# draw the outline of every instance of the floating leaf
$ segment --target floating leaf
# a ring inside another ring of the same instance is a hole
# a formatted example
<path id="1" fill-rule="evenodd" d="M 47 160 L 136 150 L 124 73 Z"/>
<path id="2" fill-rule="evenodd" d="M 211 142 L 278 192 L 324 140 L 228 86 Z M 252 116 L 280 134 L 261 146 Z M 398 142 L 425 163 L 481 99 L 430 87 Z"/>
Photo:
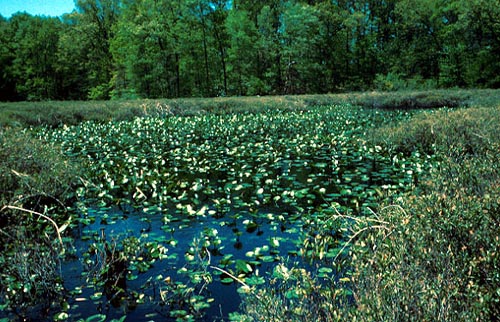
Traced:
<path id="1" fill-rule="evenodd" d="M 249 273 L 253 271 L 252 267 L 249 265 L 247 261 L 238 259 L 237 261 L 236 259 L 236 269 L 241 272 L 244 273 Z"/>
<path id="2" fill-rule="evenodd" d="M 97 315 L 93 315 L 85 319 L 85 322 L 102 322 L 106 320 L 106 315 L 102 314 L 95 314 Z"/>
<path id="3" fill-rule="evenodd" d="M 234 282 L 235 281 L 231 278 L 228 277 L 221 279 L 221 283 L 224 284 L 230 284 Z"/>
<path id="4" fill-rule="evenodd" d="M 63 321 L 69 318 L 69 314 L 66 312 L 60 312 L 54 316 L 54 321 Z M 6 317 L 5 320 L 4 319 L 0 319 L 0 321 L 9 321 L 8 320 Z"/>

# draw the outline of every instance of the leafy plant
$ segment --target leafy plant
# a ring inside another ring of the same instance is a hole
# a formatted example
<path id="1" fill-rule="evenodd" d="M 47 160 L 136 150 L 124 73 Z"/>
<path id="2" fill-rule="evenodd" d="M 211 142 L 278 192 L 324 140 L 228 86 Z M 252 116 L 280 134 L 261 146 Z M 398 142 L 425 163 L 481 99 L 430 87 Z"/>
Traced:
<path id="1" fill-rule="evenodd" d="M 414 131 L 425 122 L 433 127 L 433 147 L 441 159 L 439 166 L 427 176 L 417 189 L 399 200 L 400 207 L 387 208 L 379 214 L 391 224 L 392 232 L 389 236 L 380 231 L 374 231 L 364 240 L 372 246 L 352 254 L 352 267 L 356 268 L 353 279 L 357 290 L 357 305 L 350 318 L 398 320 L 493 320 L 498 316 L 499 290 L 500 283 L 498 276 L 499 250 L 498 236 L 500 232 L 498 222 L 500 173 L 495 160 L 499 158 L 498 132 L 493 124 L 498 122 L 498 109 L 473 108 L 459 111 L 440 111 L 426 117 L 420 116 L 414 122 L 403 125 L 390 142 L 399 146 L 414 138 Z"/>
<path id="2" fill-rule="evenodd" d="M 115 305 L 142 305 L 155 308 L 174 319 L 187 320 L 207 317 L 219 299 L 209 294 L 216 287 L 242 285 L 243 311 L 231 318 L 275 320 L 284 316 L 292 320 L 380 319 L 379 312 L 393 319 L 486 318 L 495 314 L 497 277 L 498 195 L 498 111 L 493 108 L 477 108 L 431 111 L 366 109 L 348 105 L 309 107 L 331 98 L 310 96 L 287 98 L 299 104 L 292 108 L 245 109 L 253 100 L 236 100 L 233 106 L 223 99 L 205 103 L 196 115 L 181 116 L 183 107 L 169 102 L 150 102 L 139 110 L 148 116 L 126 120 L 82 122 L 74 126 L 31 129 L 22 135 L 36 143 L 31 135 L 52 142 L 46 147 L 61 147 L 69 159 L 84 160 L 78 190 L 71 184 L 61 191 L 57 185 L 51 194 L 64 197 L 44 200 L 23 197 L 37 185 L 37 173 L 25 176 L 9 172 L 23 182 L 4 180 L 18 191 L 8 197 L 19 206 L 37 205 L 39 211 L 17 212 L 7 207 L 17 217 L 4 217 L 21 224 L 23 236 L 48 236 L 46 246 L 68 242 L 64 235 L 56 237 L 66 227 L 75 228 L 88 269 L 82 274 L 94 291 L 74 289 L 70 292 L 101 305 L 116 300 Z M 71 212 L 66 212 L 64 199 L 79 196 L 79 201 Z M 4 247 L 14 246 L 25 252 L 15 241 L 13 231 L 2 230 L 11 236 Z M 56 309 L 60 318 L 71 316 L 77 308 Z M 350 97 L 370 104 L 381 96 Z M 283 258 L 288 255 L 296 262 L 291 267 Z M 38 163 L 20 159 L 30 168 Z M 56 165 L 56 178 L 64 172 Z M 6 277 L 6 285 L 19 283 Z M 276 101 L 270 97 L 267 101 L 273 108 Z M 424 100 L 433 93 L 427 93 L 418 98 Z"/>
<path id="3" fill-rule="evenodd" d="M 78 172 L 73 164 L 66 160 L 55 145 L 46 142 L 42 144 L 28 133 L 18 130 L 9 130 L 1 129 L 0 134 L 0 229 L 1 254 L 0 277 L 1 282 L 0 295 L 3 310 L 24 319 L 33 315 L 42 315 L 63 300 L 63 292 L 62 279 L 59 268 L 66 244 L 62 237 L 65 230 L 71 222 L 71 217 L 66 210 L 65 201 L 72 198 Z"/>

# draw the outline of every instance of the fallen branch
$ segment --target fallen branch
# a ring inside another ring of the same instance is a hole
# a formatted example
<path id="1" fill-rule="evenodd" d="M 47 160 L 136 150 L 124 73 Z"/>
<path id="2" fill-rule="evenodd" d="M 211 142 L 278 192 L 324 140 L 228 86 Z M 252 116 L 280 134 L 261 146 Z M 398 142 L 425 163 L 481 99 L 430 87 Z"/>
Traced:
<path id="1" fill-rule="evenodd" d="M 211 268 L 219 271 L 227 275 L 239 283 L 243 285 L 246 289 L 251 290 L 250 286 L 244 282 L 244 281 L 237 277 L 227 271 L 215 266 L 210 266 Z M 261 298 L 256 294 L 252 292 L 252 293 L 257 299 L 261 300 Z"/>
<path id="2" fill-rule="evenodd" d="M 62 252 L 64 253 L 64 246 L 61 235 L 60 234 L 61 230 L 55 221 L 49 217 L 45 215 L 38 212 L 18 207 L 14 206 L 7 205 L 2 208 L 3 211 L 6 208 L 13 210 L 17 210 L 23 212 L 31 214 L 36 215 L 47 220 L 48 221 L 53 225 L 56 230 L 57 236 L 62 248 Z"/>

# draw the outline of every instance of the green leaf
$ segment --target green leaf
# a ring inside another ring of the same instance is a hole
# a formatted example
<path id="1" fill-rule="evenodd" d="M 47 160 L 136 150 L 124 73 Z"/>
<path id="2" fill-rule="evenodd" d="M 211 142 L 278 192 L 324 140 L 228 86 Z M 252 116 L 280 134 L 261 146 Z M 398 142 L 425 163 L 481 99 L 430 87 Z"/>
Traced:
<path id="1" fill-rule="evenodd" d="M 333 269 L 329 267 L 321 267 L 318 271 L 318 272 L 323 273 L 332 273 L 333 271 Z"/>
<path id="2" fill-rule="evenodd" d="M 60 312 L 54 316 L 54 320 L 57 321 L 63 321 L 68 319 L 69 318 L 69 314 L 66 312 Z M 5 319 L 0 319 L 0 322 L 9 321 L 6 317 Z"/>
<path id="3" fill-rule="evenodd" d="M 221 283 L 224 284 L 230 284 L 234 282 L 235 281 L 231 278 L 228 277 L 221 279 Z"/>
<path id="4" fill-rule="evenodd" d="M 237 260 L 236 261 L 236 269 L 241 272 L 244 273 L 249 273 L 253 271 L 252 267 L 248 264 L 248 262 L 244 260 L 239 259 Z"/>
<path id="5" fill-rule="evenodd" d="M 97 315 L 93 315 L 85 319 L 85 322 L 104 322 L 106 319 L 106 315 L 102 314 L 95 314 Z"/>

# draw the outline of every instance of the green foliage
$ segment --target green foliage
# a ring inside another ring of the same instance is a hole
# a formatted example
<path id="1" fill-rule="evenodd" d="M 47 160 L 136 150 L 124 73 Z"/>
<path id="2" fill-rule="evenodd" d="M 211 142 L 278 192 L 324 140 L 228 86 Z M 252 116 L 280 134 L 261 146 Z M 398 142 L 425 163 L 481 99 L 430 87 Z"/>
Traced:
<path id="1" fill-rule="evenodd" d="M 433 1 L 425 0 L 369 1 L 343 1 L 339 2 L 290 0 L 249 5 L 245 2 L 194 0 L 179 2 L 167 0 L 122 1 L 112 0 L 80 0 L 76 2 L 78 10 L 60 18 L 34 17 L 22 12 L 0 22 L 0 65 L 3 72 L 0 78 L 1 100 L 97 99 L 142 97 L 146 98 L 211 97 L 219 96 L 321 93 L 370 89 L 389 90 L 426 90 L 432 88 L 468 87 L 495 88 L 500 87 L 498 53 L 500 49 L 498 19 L 500 11 L 492 1 L 474 0 Z"/>
<path id="2" fill-rule="evenodd" d="M 498 224 L 500 171 L 496 164 L 499 156 L 499 140 L 496 128 L 489 124 L 498 122 L 498 109 L 472 109 L 453 112 L 438 112 L 427 118 L 426 122 L 445 123 L 441 129 L 437 130 L 435 143 L 437 152 L 443 159 L 439 166 L 415 192 L 401 199 L 400 208 L 390 208 L 379 214 L 393 226 L 391 236 L 376 233 L 369 236 L 370 245 L 354 257 L 352 265 L 356 267 L 355 282 L 359 291 L 357 310 L 353 313 L 362 319 L 409 320 L 491 320 L 498 316 L 500 279 L 498 274 L 499 260 Z M 477 142 L 463 133 L 477 134 L 481 136 Z M 413 132 L 409 131 L 399 136 L 412 136 Z"/>
<path id="3" fill-rule="evenodd" d="M 81 41 L 85 44 L 85 50 L 86 58 L 81 62 L 85 67 L 85 81 L 89 83 L 87 96 L 79 99 L 108 99 L 110 96 L 110 84 L 112 77 L 112 73 L 115 65 L 111 51 L 111 43 L 115 36 L 114 29 L 118 19 L 120 1 L 116 0 L 78 0 L 75 3 L 79 13 L 76 18 L 77 22 L 75 28 L 81 30 L 77 37 Z"/>
<path id="4" fill-rule="evenodd" d="M 426 80 L 419 76 L 414 77 L 410 79 L 403 79 L 400 74 L 389 73 L 386 75 L 377 74 L 373 83 L 374 88 L 380 91 L 397 91 L 420 90 L 431 90 L 437 87 L 436 81 L 428 79 Z M 450 87 L 454 85 L 454 83 L 450 83 Z"/>
<path id="5" fill-rule="evenodd" d="M 230 81 L 230 91 L 239 95 L 260 95 L 267 92 L 263 83 L 259 76 L 258 55 L 259 51 L 258 44 L 259 37 L 257 29 L 255 25 L 250 19 L 247 12 L 243 11 L 231 11 L 226 21 L 226 25 L 232 46 L 228 50 L 228 57 Z"/>
<path id="6" fill-rule="evenodd" d="M 392 93 L 357 93 L 349 95 L 315 95 L 274 97 L 165 100 L 133 102 L 43 103 L 23 106 L 51 113 L 31 114 L 18 109 L 19 121 L 54 125 L 25 131 L 3 128 L 1 146 L 3 203 L 31 207 L 56 220 L 60 227 L 80 224 L 84 227 L 104 227 L 101 234 L 84 228 L 83 237 L 90 242 L 84 258 L 88 270 L 84 274 L 95 289 L 94 295 L 80 295 L 102 305 L 106 293 L 119 304 L 122 300 L 137 305 L 150 301 L 168 307 L 171 318 L 190 320 L 201 317 L 212 300 L 205 292 L 210 283 L 241 284 L 242 312 L 230 314 L 233 320 L 461 320 L 490 320 L 498 316 L 499 260 L 498 220 L 499 148 L 497 91 L 465 91 L 460 90 Z M 19 307 L 23 318 L 38 297 L 57 307 L 57 319 L 70 316 L 70 309 L 53 303 L 63 282 L 57 272 L 58 254 L 54 253 L 56 229 L 39 217 L 10 209 L 0 215 L 17 225 L 3 228 L 1 308 Z M 65 215 L 64 201 L 75 194 L 74 169 L 60 154 L 60 146 L 69 157 L 85 159 L 84 187 L 77 192 L 98 209 L 98 215 L 79 202 L 82 215 L 72 221 Z M 137 237 L 130 232 L 104 235 L 107 225 L 127 218 L 113 215 L 109 204 L 142 212 L 150 226 Z M 235 234 L 235 250 L 244 233 L 259 235 L 269 222 L 272 233 L 240 258 L 231 252 L 221 231 L 226 228 Z M 160 267 L 176 267 L 177 272 L 149 277 L 139 290 L 120 286 L 118 282 L 139 280 L 160 260 L 169 261 Z M 173 237 L 174 231 L 201 221 L 203 229 L 185 248 L 177 248 L 180 240 Z M 293 242 L 277 232 L 291 226 L 296 230 L 290 255 L 300 255 L 301 264 L 284 264 L 280 250 Z M 160 214 L 164 231 L 171 233 L 172 239 L 149 236 L 152 214 Z M 480 103 L 490 106 L 418 111 L 407 107 L 462 106 Z M 321 106 L 333 102 L 353 103 L 369 107 Z M 19 105 L 3 104 L 5 115 Z M 52 143 L 41 145 L 28 132 Z M 174 252 L 180 252 L 184 262 L 179 267 Z M 267 276 L 260 267 L 272 268 Z M 386 110 L 403 106 L 407 110 Z M 91 226 L 98 217 L 102 223 Z"/>
<path id="7" fill-rule="evenodd" d="M 347 286 L 349 279 L 342 279 L 342 281 L 335 281 L 332 274 L 325 278 L 320 277 L 303 268 L 296 266 L 289 267 L 281 263 L 276 265 L 269 279 L 269 284 L 253 289 L 243 287 L 238 290 L 243 297 L 242 307 L 244 314 L 232 314 L 230 321 L 271 321 L 275 322 L 284 320 L 291 321 L 342 321 L 342 315 L 340 307 L 349 303 L 350 291 Z"/>
<path id="8" fill-rule="evenodd" d="M 58 19 L 37 17 L 33 17 L 26 14 L 15 14 L 9 22 L 10 30 L 4 30 L 7 32 L 5 42 L 9 51 L 14 54 L 11 66 L 7 69 L 7 73 L 12 73 L 9 77 L 16 78 L 15 92 L 10 94 L 14 97 L 18 95 L 26 100 L 34 101 L 42 99 L 55 99 L 59 98 L 58 93 L 58 76 L 61 76 L 57 72 L 57 56 L 53 54 L 57 51 L 59 34 L 61 31 L 62 24 Z M 5 93 L 7 99 L 11 99 Z"/>
<path id="9" fill-rule="evenodd" d="M 48 142 L 36 139 L 24 131 L 13 129 L 1 129 L 0 134 L 0 238 L 1 245 L 0 268 L 0 302 L 6 312 L 12 312 L 23 318 L 42 314 L 41 312 L 56 304 L 61 299 L 62 283 L 59 269 L 60 259 L 60 241 L 57 237 L 67 226 L 68 215 L 64 203 L 73 198 L 78 169 L 61 155 L 60 148 Z M 51 224 L 40 216 L 30 212 L 34 210 L 57 222 L 59 226 Z M 26 210 L 22 211 L 6 207 L 15 206 Z"/>

